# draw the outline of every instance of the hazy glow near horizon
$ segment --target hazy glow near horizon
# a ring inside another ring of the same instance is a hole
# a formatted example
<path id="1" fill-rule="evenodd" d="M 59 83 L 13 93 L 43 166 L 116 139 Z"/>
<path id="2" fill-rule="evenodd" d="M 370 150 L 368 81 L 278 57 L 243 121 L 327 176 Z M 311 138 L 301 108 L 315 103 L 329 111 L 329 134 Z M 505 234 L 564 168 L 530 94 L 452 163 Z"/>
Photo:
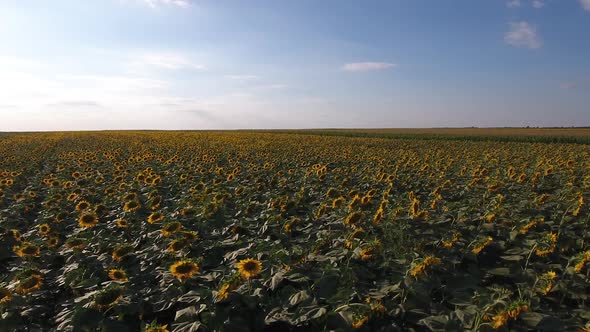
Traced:
<path id="1" fill-rule="evenodd" d="M 386 0 L 370 1 L 338 0 L 262 1 L 166 0 L 38 1 L 0 1 L 0 131 L 126 129 L 220 129 L 249 128 L 394 127 L 529 126 L 590 126 L 590 42 L 590 2 L 586 0 L 535 0 L 455 1 L 452 6 L 442 1 L 420 0 Z"/>

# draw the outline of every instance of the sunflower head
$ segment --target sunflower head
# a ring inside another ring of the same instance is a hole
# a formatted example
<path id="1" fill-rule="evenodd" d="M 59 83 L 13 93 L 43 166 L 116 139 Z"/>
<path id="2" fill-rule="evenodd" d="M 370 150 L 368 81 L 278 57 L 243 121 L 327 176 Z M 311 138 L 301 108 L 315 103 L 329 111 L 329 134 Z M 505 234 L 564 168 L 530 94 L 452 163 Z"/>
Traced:
<path id="1" fill-rule="evenodd" d="M 240 274 L 244 279 L 248 279 L 252 278 L 256 276 L 261 272 L 262 268 L 262 263 L 259 261 L 255 259 L 249 258 L 241 260 L 237 263 L 237 267 Z"/>
<path id="2" fill-rule="evenodd" d="M 43 279 L 41 275 L 37 274 L 33 274 L 25 278 L 20 279 L 18 285 L 16 289 L 16 292 L 20 294 L 27 294 L 39 289 L 43 284 Z"/>
<path id="3" fill-rule="evenodd" d="M 60 211 L 54 218 L 54 222 L 58 223 L 62 222 L 68 217 L 68 213 L 64 211 Z"/>
<path id="4" fill-rule="evenodd" d="M 162 235 L 166 237 L 167 237 L 175 233 L 181 229 L 182 227 L 183 226 L 179 223 L 181 222 L 169 222 L 171 223 L 166 223 L 161 230 Z"/>
<path id="5" fill-rule="evenodd" d="M 90 228 L 96 226 L 98 223 L 98 218 L 96 214 L 92 213 L 85 213 L 80 216 L 78 220 L 79 225 L 84 228 Z"/>
<path id="6" fill-rule="evenodd" d="M 149 222 L 147 223 L 153 224 L 161 221 L 164 219 L 164 215 L 160 212 L 152 212 L 148 217 L 147 221 Z"/>
<path id="7" fill-rule="evenodd" d="M 86 243 L 84 239 L 78 238 L 70 238 L 65 242 L 65 246 L 71 249 L 76 249 L 80 250 L 84 248 L 86 245 Z"/>
<path id="8" fill-rule="evenodd" d="M 15 253 L 20 257 L 35 257 L 39 255 L 40 254 L 40 250 L 39 246 L 29 242 L 24 242 L 19 246 L 15 246 L 14 249 Z"/>
<path id="9" fill-rule="evenodd" d="M 183 282 L 194 275 L 199 272 L 199 267 L 194 261 L 186 259 L 187 260 L 182 260 L 175 263 L 170 266 L 170 272 L 178 279 Z"/>
<path id="10" fill-rule="evenodd" d="M 47 241 L 47 243 L 48 247 L 53 248 L 57 247 L 59 244 L 59 238 L 56 236 L 51 236 Z"/>
<path id="11" fill-rule="evenodd" d="M 96 214 L 101 215 L 105 214 L 107 211 L 107 207 L 103 204 L 99 204 L 95 206 L 94 211 Z"/>
<path id="12" fill-rule="evenodd" d="M 153 323 L 146 327 L 145 332 L 169 332 L 168 328 L 166 327 L 169 325 L 160 325 L 156 323 Z"/>
<path id="13" fill-rule="evenodd" d="M 121 218 L 116 220 L 116 226 L 119 228 L 128 228 L 129 226 L 129 222 L 125 219 L 124 219 Z"/>
<path id="14" fill-rule="evenodd" d="M 10 301 L 11 301 L 12 297 L 12 293 L 6 288 L 4 287 L 0 287 L 0 305 L 1 305 Z"/>
<path id="15" fill-rule="evenodd" d="M 49 224 L 45 223 L 40 225 L 39 226 L 39 233 L 43 235 L 48 235 L 51 230 Z"/>
<path id="16" fill-rule="evenodd" d="M 84 200 L 83 200 L 79 202 L 78 202 L 76 206 L 75 205 L 75 210 L 78 211 L 84 211 L 89 209 L 90 207 L 90 203 Z"/>
<path id="17" fill-rule="evenodd" d="M 140 204 L 138 201 L 134 200 L 125 202 L 123 209 L 126 212 L 130 212 L 138 210 L 140 206 Z"/>
<path id="18" fill-rule="evenodd" d="M 108 271 L 108 275 L 111 280 L 122 282 L 127 282 L 128 280 L 128 276 L 126 272 L 124 270 L 120 269 L 111 269 L 109 270 Z"/>
<path id="19" fill-rule="evenodd" d="M 187 240 L 183 239 L 180 239 L 172 241 L 168 247 L 168 252 L 174 253 L 179 251 L 186 247 L 188 243 Z"/>
<path id="20" fill-rule="evenodd" d="M 93 305 L 96 309 L 101 310 L 105 310 L 111 307 L 121 300 L 123 295 L 123 289 L 117 286 L 113 286 L 105 289 L 95 294 L 93 301 Z"/>
<path id="21" fill-rule="evenodd" d="M 128 245 L 122 245 L 113 250 L 112 255 L 112 259 L 118 262 L 122 261 L 125 257 L 129 253 L 133 252 L 133 247 L 132 247 Z"/>

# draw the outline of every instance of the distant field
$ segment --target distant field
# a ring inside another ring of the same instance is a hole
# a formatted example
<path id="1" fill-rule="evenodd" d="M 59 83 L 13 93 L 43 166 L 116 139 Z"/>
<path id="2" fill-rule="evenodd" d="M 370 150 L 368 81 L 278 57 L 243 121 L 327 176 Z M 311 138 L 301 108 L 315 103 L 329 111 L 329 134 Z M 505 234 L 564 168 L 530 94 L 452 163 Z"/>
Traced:
<path id="1" fill-rule="evenodd" d="M 292 132 L 334 136 L 374 137 L 387 138 L 404 138 L 462 140 L 506 141 L 529 142 L 558 143 L 569 143 L 590 144 L 590 128 L 382 128 L 378 129 L 321 129 L 289 130 L 280 132 Z"/>

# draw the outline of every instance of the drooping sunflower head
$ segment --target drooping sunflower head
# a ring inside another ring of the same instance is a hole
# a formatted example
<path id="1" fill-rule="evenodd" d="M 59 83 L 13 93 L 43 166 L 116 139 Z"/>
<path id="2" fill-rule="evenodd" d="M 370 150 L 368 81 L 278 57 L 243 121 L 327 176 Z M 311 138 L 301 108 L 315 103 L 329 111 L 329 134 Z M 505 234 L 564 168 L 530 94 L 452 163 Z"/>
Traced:
<path id="1" fill-rule="evenodd" d="M 180 239 L 172 241 L 168 247 L 168 251 L 173 253 L 181 250 L 186 247 L 188 243 L 187 240 L 183 239 Z"/>
<path id="2" fill-rule="evenodd" d="M 175 233 L 181 229 L 182 227 L 181 223 L 179 222 L 171 222 L 165 224 L 162 229 L 161 232 L 163 236 L 167 237 Z"/>
<path id="3" fill-rule="evenodd" d="M 160 212 L 152 212 L 148 217 L 148 223 L 153 224 L 161 221 L 164 219 L 164 215 Z"/>
<path id="4" fill-rule="evenodd" d="M 23 294 L 21 295 L 27 294 L 39 289 L 43 284 L 43 280 L 42 276 L 37 274 L 34 274 L 20 280 L 16 289 L 17 294 Z"/>
<path id="5" fill-rule="evenodd" d="M 188 241 L 196 241 L 198 238 L 198 233 L 194 231 L 181 231 L 180 234 L 182 237 Z"/>
<path id="6" fill-rule="evenodd" d="M 353 226 L 359 224 L 362 220 L 364 216 L 362 212 L 358 211 L 354 211 L 356 212 L 351 213 L 347 216 L 345 220 L 345 224 L 349 226 Z"/>
<path id="7" fill-rule="evenodd" d="M 15 253 L 20 257 L 35 257 L 39 255 L 40 254 L 40 250 L 39 246 L 29 242 L 25 242 L 18 246 L 15 246 L 14 249 Z"/>
<path id="8" fill-rule="evenodd" d="M 113 286 L 103 290 L 99 292 L 94 295 L 93 303 L 94 307 L 100 310 L 105 310 L 111 307 L 121 300 L 123 295 L 123 289 L 117 286 Z"/>
<path id="9" fill-rule="evenodd" d="M 186 259 L 177 262 L 171 265 L 169 270 L 174 276 L 182 282 L 199 272 L 199 266 L 195 262 L 191 260 Z"/>
<path id="10" fill-rule="evenodd" d="M 49 224 L 45 223 L 40 225 L 39 226 L 39 233 L 43 235 L 48 235 L 51 230 Z"/>
<path id="11" fill-rule="evenodd" d="M 120 269 L 110 269 L 108 272 L 108 274 L 109 278 L 115 281 L 123 282 L 127 282 L 128 280 L 128 276 L 126 272 L 124 270 Z"/>
<path id="12" fill-rule="evenodd" d="M 75 209 L 77 211 L 84 211 L 89 209 L 91 205 L 90 204 L 90 203 L 84 200 L 82 200 L 76 204 Z"/>
<path id="13" fill-rule="evenodd" d="M 98 223 L 98 218 L 96 214 L 92 213 L 85 213 L 80 216 L 78 220 L 79 225 L 84 228 L 90 228 L 96 226 Z"/>
<path id="14" fill-rule="evenodd" d="M 132 201 L 134 201 L 138 199 L 138 197 L 137 193 L 131 192 L 132 193 L 127 193 L 127 194 L 123 196 L 123 201 L 127 202 Z"/>
<path id="15" fill-rule="evenodd" d="M 125 202 L 123 209 L 126 212 L 130 212 L 138 210 L 140 206 L 140 204 L 138 201 L 134 200 Z"/>
<path id="16" fill-rule="evenodd" d="M 244 279 L 248 279 L 252 278 L 256 276 L 261 272 L 262 268 L 262 263 L 259 261 L 255 259 L 249 258 L 241 260 L 237 263 L 237 267 L 240 274 Z"/>
<path id="17" fill-rule="evenodd" d="M 64 211 L 60 211 L 54 218 L 54 222 L 58 223 L 62 222 L 68 217 L 68 213 Z"/>
<path id="18" fill-rule="evenodd" d="M 95 206 L 94 211 L 97 215 L 102 215 L 107 212 L 107 207 L 103 204 L 99 204 Z"/>
<path id="19" fill-rule="evenodd" d="M 113 250 L 112 255 L 112 259 L 118 262 L 122 261 L 126 255 L 132 252 L 133 252 L 133 247 L 129 245 L 122 245 Z"/>
<path id="20" fill-rule="evenodd" d="M 71 249 L 76 249 L 80 250 L 84 248 L 86 246 L 86 242 L 84 239 L 78 238 L 70 238 L 65 242 L 65 246 Z"/>
<path id="21" fill-rule="evenodd" d="M 0 287 L 0 305 L 1 305 L 8 302 L 12 299 L 12 294 L 8 289 L 4 287 Z"/>

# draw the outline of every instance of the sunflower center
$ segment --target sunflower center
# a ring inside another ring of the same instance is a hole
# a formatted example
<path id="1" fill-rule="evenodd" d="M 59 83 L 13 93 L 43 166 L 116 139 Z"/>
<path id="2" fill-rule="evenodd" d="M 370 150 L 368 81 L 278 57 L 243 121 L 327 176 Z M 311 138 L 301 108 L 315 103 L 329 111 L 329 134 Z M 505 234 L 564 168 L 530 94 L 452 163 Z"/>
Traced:
<path id="1" fill-rule="evenodd" d="M 257 262 L 248 262 L 244 264 L 244 269 L 249 272 L 256 271 L 258 266 L 256 263 Z"/>
<path id="2" fill-rule="evenodd" d="M 176 267 L 176 272 L 179 273 L 183 274 L 192 272 L 194 269 L 194 265 L 190 263 L 185 263 Z"/>
<path id="3" fill-rule="evenodd" d="M 38 248 L 35 246 L 27 246 L 22 249 L 22 253 L 29 255 L 31 255 L 37 253 Z"/>

